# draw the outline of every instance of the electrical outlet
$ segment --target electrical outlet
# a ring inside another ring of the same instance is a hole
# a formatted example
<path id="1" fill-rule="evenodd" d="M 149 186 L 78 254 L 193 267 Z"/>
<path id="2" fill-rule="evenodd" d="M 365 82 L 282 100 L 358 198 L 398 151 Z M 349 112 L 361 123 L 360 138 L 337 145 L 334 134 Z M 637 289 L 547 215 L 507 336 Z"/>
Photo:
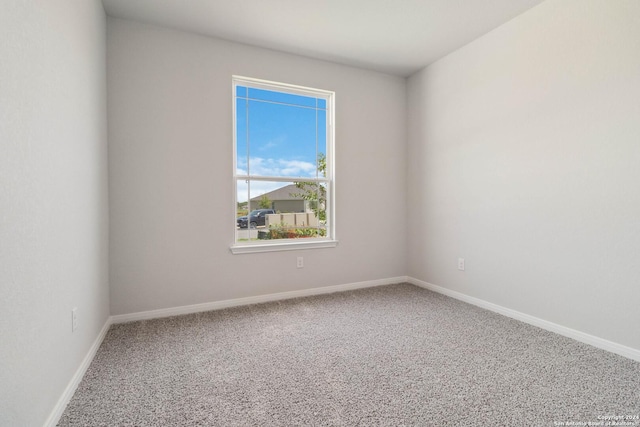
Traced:
<path id="1" fill-rule="evenodd" d="M 71 312 L 72 316 L 72 332 L 75 332 L 76 328 L 77 330 L 78 324 L 77 307 L 75 308 L 73 308 Z"/>
<path id="2" fill-rule="evenodd" d="M 466 270 L 465 269 L 465 262 L 464 258 L 458 258 L 458 269 L 462 271 Z"/>
<path id="3" fill-rule="evenodd" d="M 304 266 L 304 262 L 303 257 L 297 257 L 297 268 L 303 268 Z"/>

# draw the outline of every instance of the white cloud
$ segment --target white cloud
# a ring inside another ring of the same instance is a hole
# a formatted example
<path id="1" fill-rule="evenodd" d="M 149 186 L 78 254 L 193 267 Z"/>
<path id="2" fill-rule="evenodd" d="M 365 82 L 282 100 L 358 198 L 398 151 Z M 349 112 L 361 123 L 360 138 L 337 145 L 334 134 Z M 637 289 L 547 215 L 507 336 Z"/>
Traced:
<path id="1" fill-rule="evenodd" d="M 281 169 L 281 173 L 286 176 L 314 176 L 316 172 L 316 165 L 312 163 L 308 162 L 292 160 L 290 161 L 281 161 L 283 168 Z"/>
<path id="2" fill-rule="evenodd" d="M 280 145 L 286 141 L 285 137 L 282 136 L 277 138 L 270 140 L 257 148 L 261 151 L 267 151 Z"/>
<path id="3" fill-rule="evenodd" d="M 251 175 L 287 177 L 314 177 L 316 173 L 316 166 L 314 163 L 297 160 L 275 159 L 268 158 L 252 157 L 250 160 Z M 237 175 L 247 175 L 247 169 L 246 161 L 239 160 L 237 166 Z"/>

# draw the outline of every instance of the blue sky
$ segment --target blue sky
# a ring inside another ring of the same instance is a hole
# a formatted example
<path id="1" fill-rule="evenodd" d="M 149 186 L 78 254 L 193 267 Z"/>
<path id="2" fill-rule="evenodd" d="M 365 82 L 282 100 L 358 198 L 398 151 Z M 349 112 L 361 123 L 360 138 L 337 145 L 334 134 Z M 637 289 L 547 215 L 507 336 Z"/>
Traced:
<path id="1" fill-rule="evenodd" d="M 246 87 L 238 86 L 236 90 L 237 174 L 242 175 L 247 174 L 247 162 L 250 175 L 293 177 L 315 177 L 317 169 L 316 160 L 319 153 L 326 154 L 326 100 L 252 88 L 248 88 L 248 99 Z M 288 184 L 289 183 L 252 181 L 251 198 L 256 196 Z M 247 201 L 246 185 L 238 184 L 238 201 Z M 247 157 L 247 130 L 249 134 L 249 154 Z M 247 107 L 249 124 L 247 129 Z"/>

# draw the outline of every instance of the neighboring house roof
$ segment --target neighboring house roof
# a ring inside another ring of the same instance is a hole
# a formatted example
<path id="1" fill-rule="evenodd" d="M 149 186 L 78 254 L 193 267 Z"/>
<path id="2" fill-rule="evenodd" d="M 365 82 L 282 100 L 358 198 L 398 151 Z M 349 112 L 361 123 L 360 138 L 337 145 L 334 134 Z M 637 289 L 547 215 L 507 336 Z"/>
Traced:
<path id="1" fill-rule="evenodd" d="M 303 197 L 297 197 L 291 196 L 297 194 L 302 194 L 304 191 L 298 188 L 293 184 L 291 184 L 280 188 L 256 197 L 252 198 L 251 201 L 260 201 L 263 196 L 267 196 L 270 200 L 274 201 L 291 200 L 303 200 Z"/>

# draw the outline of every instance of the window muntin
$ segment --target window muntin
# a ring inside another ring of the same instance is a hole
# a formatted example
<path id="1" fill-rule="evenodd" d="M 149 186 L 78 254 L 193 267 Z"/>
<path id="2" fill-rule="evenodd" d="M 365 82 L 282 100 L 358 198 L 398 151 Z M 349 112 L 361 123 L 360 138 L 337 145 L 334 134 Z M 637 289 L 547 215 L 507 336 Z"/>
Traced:
<path id="1" fill-rule="evenodd" d="M 310 244 L 334 241 L 333 164 L 333 92 L 239 77 L 233 77 L 234 111 L 234 180 L 236 200 L 235 206 L 236 218 L 245 218 L 256 209 L 271 209 L 260 220 L 237 220 L 233 249 L 242 246 L 269 246 L 273 247 L 302 242 Z"/>

